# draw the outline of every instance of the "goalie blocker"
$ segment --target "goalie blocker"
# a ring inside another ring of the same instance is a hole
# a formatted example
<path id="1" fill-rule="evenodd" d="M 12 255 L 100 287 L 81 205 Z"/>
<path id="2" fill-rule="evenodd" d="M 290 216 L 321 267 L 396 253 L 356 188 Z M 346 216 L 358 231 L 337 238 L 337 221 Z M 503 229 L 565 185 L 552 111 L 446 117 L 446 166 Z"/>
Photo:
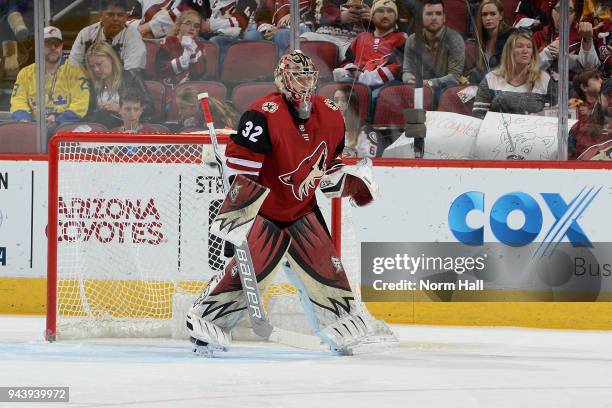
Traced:
<path id="1" fill-rule="evenodd" d="M 256 214 L 258 206 L 263 202 L 265 188 L 245 176 L 236 176 L 214 224 L 216 232 L 224 238 L 230 237 L 233 243 L 240 245 L 242 241 L 236 231 L 250 229 L 247 240 L 260 294 L 265 291 L 282 265 L 285 256 L 293 273 L 294 283 L 298 288 L 312 331 L 333 350 L 348 353 L 351 346 L 357 344 L 369 333 L 368 320 L 362 318 L 357 306 L 341 261 L 335 251 L 320 214 L 309 213 L 289 225 L 277 224 Z M 248 305 L 242 291 L 242 286 L 238 272 L 236 259 L 232 259 L 223 272 L 214 277 L 187 315 L 187 327 L 192 337 L 197 340 L 197 344 L 206 344 L 212 349 L 227 349 L 231 341 L 231 331 L 246 313 Z"/>

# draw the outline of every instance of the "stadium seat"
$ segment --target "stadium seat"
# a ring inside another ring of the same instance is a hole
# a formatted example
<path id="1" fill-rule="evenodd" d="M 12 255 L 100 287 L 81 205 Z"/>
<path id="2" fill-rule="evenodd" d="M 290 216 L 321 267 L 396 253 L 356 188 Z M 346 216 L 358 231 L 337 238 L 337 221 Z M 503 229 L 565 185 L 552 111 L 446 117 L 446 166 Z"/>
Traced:
<path id="1" fill-rule="evenodd" d="M 156 81 L 152 81 L 148 80 L 144 82 L 150 96 L 153 102 L 154 108 L 154 120 L 163 122 L 165 120 L 166 106 L 166 87 L 163 83 Z"/>
<path id="2" fill-rule="evenodd" d="M 441 94 L 438 109 L 438 111 L 452 112 L 465 115 L 471 115 L 474 99 L 472 99 L 465 103 L 461 101 L 457 95 L 457 93 L 463 89 L 473 85 L 459 85 L 461 86 L 456 86 L 445 89 Z"/>
<path id="3" fill-rule="evenodd" d="M 165 126 L 160 124 L 147 123 L 147 126 L 152 129 L 150 130 L 157 133 L 168 133 L 170 132 L 168 128 L 168 127 Z"/>
<path id="4" fill-rule="evenodd" d="M 476 46 L 476 42 L 472 40 L 466 40 L 465 43 L 465 59 L 464 74 L 468 74 L 470 70 L 474 67 L 476 63 L 475 58 L 476 60 L 476 53 L 477 51 Z"/>
<path id="5" fill-rule="evenodd" d="M 469 16 L 467 7 L 466 0 L 445 0 L 444 5 L 446 17 L 446 25 L 466 37 L 468 33 L 467 32 L 467 24 Z"/>
<path id="6" fill-rule="evenodd" d="M 278 53 L 276 45 L 272 42 L 266 41 L 239 41 L 228 47 L 224 63 L 222 68 L 221 77 L 222 82 L 245 82 L 267 80 L 271 79 L 276 66 Z"/>
<path id="7" fill-rule="evenodd" d="M 156 62 L 157 54 L 159 50 L 159 40 L 145 39 L 144 40 L 147 56 L 146 60 L 146 64 L 144 74 L 146 79 L 153 80 L 158 80 L 158 76 Z"/>
<path id="8" fill-rule="evenodd" d="M 86 122 L 76 122 L 74 123 L 66 124 L 57 128 L 54 133 L 79 131 L 82 132 L 87 128 L 92 129 L 86 132 L 107 132 L 108 130 L 104 125 L 96 123 Z"/>
<path id="9" fill-rule="evenodd" d="M 504 10 L 504 18 L 505 22 L 511 26 L 513 25 L 517 7 L 520 1 L 518 0 L 502 0 L 502 2 Z"/>
<path id="10" fill-rule="evenodd" d="M 212 42 L 208 41 L 203 41 L 205 49 L 206 73 L 204 76 L 205 79 L 212 80 L 217 80 L 219 77 L 219 49 L 218 45 Z"/>
<path id="11" fill-rule="evenodd" d="M 382 88 L 377 99 L 374 116 L 373 125 L 377 127 L 389 127 L 391 128 L 404 127 L 403 109 L 414 108 L 414 85 L 399 84 L 389 86 Z M 430 88 L 425 87 L 423 92 L 424 96 L 424 107 L 427 111 L 432 109 L 432 93 Z"/>
<path id="12" fill-rule="evenodd" d="M 319 79 L 328 80 L 332 77 L 332 71 L 338 66 L 339 52 L 338 47 L 333 43 L 325 41 L 300 41 L 300 50 L 305 54 L 312 58 L 315 65 L 319 72 Z M 290 53 L 290 48 L 285 51 Z"/>
<path id="13" fill-rule="evenodd" d="M 0 125 L 0 153 L 37 153 L 37 125 L 34 123 L 5 123 Z"/>
<path id="14" fill-rule="evenodd" d="M 370 110 L 371 92 L 368 86 L 358 83 L 350 84 L 352 83 L 327 83 L 322 85 L 319 91 L 319 95 L 332 99 L 336 90 L 340 87 L 353 87 L 353 90 L 356 92 L 359 103 L 359 113 L 362 118 L 369 119 L 370 115 Z"/>
<path id="15" fill-rule="evenodd" d="M 244 112 L 249 105 L 259 98 L 269 93 L 277 90 L 276 85 L 271 82 L 263 82 L 259 83 L 251 83 L 239 84 L 232 90 L 231 101 L 239 112 Z"/>
<path id="16" fill-rule="evenodd" d="M 167 121 L 176 121 L 178 117 L 178 111 L 175 102 L 175 97 L 183 88 L 190 87 L 195 89 L 199 92 L 208 92 L 209 95 L 221 101 L 226 101 L 227 90 L 224 84 L 214 81 L 191 81 L 189 82 L 185 82 L 176 86 L 173 91 L 168 97 L 170 108 L 167 117 Z"/>

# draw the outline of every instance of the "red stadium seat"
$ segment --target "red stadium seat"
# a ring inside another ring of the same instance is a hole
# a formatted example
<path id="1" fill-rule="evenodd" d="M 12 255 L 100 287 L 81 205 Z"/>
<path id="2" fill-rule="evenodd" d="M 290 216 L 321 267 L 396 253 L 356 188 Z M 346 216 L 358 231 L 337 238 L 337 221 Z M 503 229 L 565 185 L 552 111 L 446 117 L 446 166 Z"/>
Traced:
<path id="1" fill-rule="evenodd" d="M 109 130 L 103 125 L 98 123 L 82 122 L 76 122 L 74 123 L 66 124 L 57 128 L 53 133 L 68 132 L 74 132 L 75 130 L 80 131 L 87 128 L 92 129 L 87 132 L 106 132 Z"/>
<path id="2" fill-rule="evenodd" d="M 414 108 L 414 85 L 399 84 L 382 88 L 377 99 L 373 123 L 377 127 L 404 127 L 403 109 Z M 426 110 L 431 110 L 433 97 L 430 87 L 424 87 L 424 100 L 423 105 Z"/>
<path id="3" fill-rule="evenodd" d="M 465 59 L 464 74 L 468 74 L 471 69 L 475 66 L 476 62 L 476 53 L 477 51 L 476 46 L 476 42 L 471 40 L 467 40 L 469 41 L 465 41 Z"/>
<path id="4" fill-rule="evenodd" d="M 204 78 L 211 80 L 217 80 L 219 76 L 219 49 L 218 45 L 212 42 L 208 41 L 203 41 L 205 50 L 206 72 Z"/>
<path id="5" fill-rule="evenodd" d="M 34 123 L 5 123 L 0 125 L 0 153 L 37 153 L 37 125 Z"/>
<path id="6" fill-rule="evenodd" d="M 222 69 L 221 78 L 222 82 L 244 82 L 266 80 L 270 80 L 276 67 L 278 51 L 276 46 L 273 42 L 265 41 L 239 41 L 228 47 L 224 63 Z"/>
<path id="7" fill-rule="evenodd" d="M 148 80 L 145 83 L 146 88 L 153 102 L 154 110 L 155 120 L 160 121 L 165 121 L 166 105 L 166 88 L 164 84 L 160 82 L 156 81 L 152 81 Z"/>
<path id="8" fill-rule="evenodd" d="M 446 25 L 464 36 L 467 36 L 467 24 L 469 16 L 467 7 L 466 0 L 444 0 L 444 6 L 446 18 Z"/>
<path id="9" fill-rule="evenodd" d="M 322 96 L 332 99 L 335 92 L 338 88 L 343 87 L 351 87 L 356 94 L 359 102 L 359 112 L 361 117 L 367 119 L 369 118 L 371 96 L 371 92 L 369 87 L 365 85 L 358 83 L 350 84 L 352 83 L 329 83 L 322 85 L 318 93 Z"/>
<path id="10" fill-rule="evenodd" d="M 312 58 L 315 65 L 319 72 L 319 78 L 324 79 L 328 79 L 332 77 L 332 71 L 338 66 L 339 52 L 338 47 L 333 43 L 325 41 L 300 41 L 300 50 L 305 54 Z"/>
<path id="11" fill-rule="evenodd" d="M 513 25 L 517 7 L 520 1 L 518 0 L 502 0 L 502 4 L 504 9 L 504 19 L 507 24 L 512 25 Z"/>
<path id="12" fill-rule="evenodd" d="M 157 54 L 159 50 L 159 42 L 156 40 L 148 39 L 144 39 L 144 44 L 145 42 L 147 56 L 146 60 L 146 64 L 144 74 L 146 79 L 153 80 L 158 80 L 158 75 L 157 71 L 156 60 Z"/>
<path id="13" fill-rule="evenodd" d="M 147 123 L 147 125 L 152 132 L 161 133 L 168 133 L 170 132 L 168 128 L 168 127 L 165 126 L 160 124 Z"/>
<path id="14" fill-rule="evenodd" d="M 262 82 L 260 83 L 252 83 L 240 84 L 235 87 L 232 92 L 231 101 L 239 112 L 244 112 L 249 105 L 259 98 L 269 93 L 276 91 L 277 89 L 275 84 L 270 82 Z"/>
<path id="15" fill-rule="evenodd" d="M 445 89 L 441 94 L 438 109 L 439 111 L 452 112 L 465 115 L 471 115 L 474 99 L 472 99 L 464 104 L 457 95 L 458 92 L 465 88 L 469 86 L 475 86 L 473 85 L 462 85 L 460 86 L 456 86 Z"/>
<path id="16" fill-rule="evenodd" d="M 175 97 L 183 88 L 190 87 L 195 89 L 199 92 L 207 92 L 210 96 L 222 101 L 226 101 L 227 90 L 224 84 L 214 81 L 192 81 L 188 82 L 185 82 L 176 86 L 173 92 L 169 95 L 168 100 L 170 105 L 170 109 L 167 118 L 170 121 L 175 121 L 178 117 L 178 111 L 175 102 Z"/>

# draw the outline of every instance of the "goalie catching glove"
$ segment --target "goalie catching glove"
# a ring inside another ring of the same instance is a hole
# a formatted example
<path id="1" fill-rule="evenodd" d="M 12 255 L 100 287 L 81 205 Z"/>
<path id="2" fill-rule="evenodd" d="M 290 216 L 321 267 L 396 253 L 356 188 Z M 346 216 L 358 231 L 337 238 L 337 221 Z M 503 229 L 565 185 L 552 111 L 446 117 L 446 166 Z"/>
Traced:
<path id="1" fill-rule="evenodd" d="M 327 174 L 321 179 L 320 188 L 327 198 L 346 197 L 350 197 L 353 202 L 358 206 L 364 206 L 370 203 L 376 199 L 378 194 L 378 187 L 372 176 L 372 161 L 368 158 L 364 158 L 354 166 L 341 166 L 338 170 L 331 174 Z"/>
<path id="2" fill-rule="evenodd" d="M 211 224 L 210 229 L 211 233 L 239 247 L 244 242 L 263 203 L 269 192 L 268 188 L 264 187 L 251 179 L 242 175 L 237 175 L 234 179 L 217 215 Z"/>

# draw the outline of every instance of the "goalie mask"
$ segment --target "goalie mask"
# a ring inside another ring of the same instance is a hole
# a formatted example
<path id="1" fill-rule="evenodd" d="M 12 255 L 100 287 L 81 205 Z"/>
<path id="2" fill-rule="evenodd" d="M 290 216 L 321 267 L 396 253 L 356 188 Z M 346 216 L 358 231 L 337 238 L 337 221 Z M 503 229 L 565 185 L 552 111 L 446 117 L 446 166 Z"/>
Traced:
<path id="1" fill-rule="evenodd" d="M 281 58 L 274 73 L 275 83 L 281 93 L 291 102 L 297 105 L 298 109 L 298 114 L 300 119 L 308 119 L 312 107 L 311 98 L 312 94 L 316 87 L 318 78 L 318 73 L 311 58 L 304 54 L 299 50 L 295 50 Z"/>

